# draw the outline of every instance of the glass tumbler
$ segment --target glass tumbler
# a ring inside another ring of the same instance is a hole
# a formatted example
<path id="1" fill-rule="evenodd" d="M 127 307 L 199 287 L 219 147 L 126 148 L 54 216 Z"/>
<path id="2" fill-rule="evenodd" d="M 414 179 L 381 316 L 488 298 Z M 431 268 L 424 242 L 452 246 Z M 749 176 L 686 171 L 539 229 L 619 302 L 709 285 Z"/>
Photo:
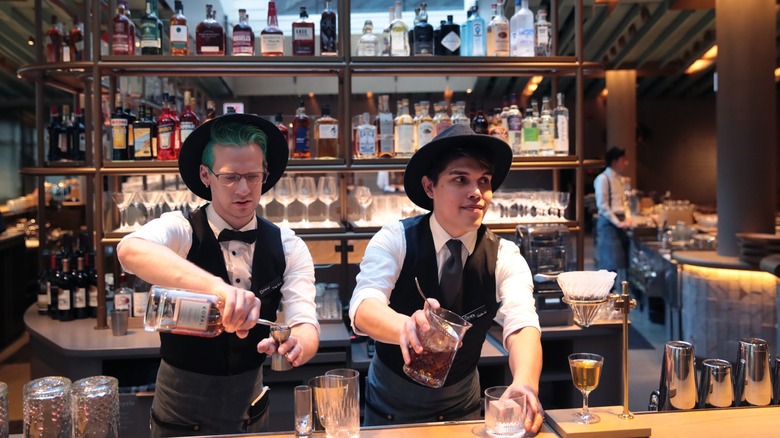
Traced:
<path id="1" fill-rule="evenodd" d="M 82 379 L 72 383 L 72 419 L 74 427 L 74 437 L 79 438 L 93 437 L 108 438 L 116 438 L 119 434 L 119 406 L 118 383 L 116 378 L 108 376 L 95 376 Z"/>
<path id="2" fill-rule="evenodd" d="M 0 381 L 0 438 L 7 438 L 9 435 L 9 424 L 8 401 L 8 387 L 6 383 Z"/>
<path id="3" fill-rule="evenodd" d="M 71 413 L 71 381 L 64 377 L 53 377 L 49 376 L 33 380 L 23 386 L 23 433 L 25 438 L 69 438 L 72 432 Z"/>

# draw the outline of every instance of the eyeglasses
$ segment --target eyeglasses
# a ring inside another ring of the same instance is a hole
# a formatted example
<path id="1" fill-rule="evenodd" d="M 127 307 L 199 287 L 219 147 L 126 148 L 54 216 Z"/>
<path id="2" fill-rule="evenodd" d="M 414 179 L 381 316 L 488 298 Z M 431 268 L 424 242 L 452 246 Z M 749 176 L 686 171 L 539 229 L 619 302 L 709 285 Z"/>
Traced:
<path id="1" fill-rule="evenodd" d="M 248 185 L 253 186 L 266 183 L 268 176 L 268 172 L 252 172 L 244 174 L 234 173 L 226 173 L 218 174 L 213 171 L 210 166 L 206 166 L 209 170 L 223 186 L 229 187 L 239 182 L 242 178 L 245 179 Z"/>

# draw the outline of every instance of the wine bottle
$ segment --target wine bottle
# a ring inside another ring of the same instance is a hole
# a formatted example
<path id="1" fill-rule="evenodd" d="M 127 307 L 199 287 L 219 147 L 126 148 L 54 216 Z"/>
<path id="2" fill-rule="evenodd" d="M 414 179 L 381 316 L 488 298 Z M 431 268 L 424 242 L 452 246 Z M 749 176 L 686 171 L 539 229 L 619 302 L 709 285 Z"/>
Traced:
<path id="1" fill-rule="evenodd" d="M 73 295 L 74 299 L 73 304 L 73 311 L 75 319 L 84 319 L 89 316 L 87 306 L 87 298 L 88 279 L 85 272 L 84 257 L 78 257 L 76 267 L 71 271 L 70 275 L 73 288 Z"/>
<path id="2" fill-rule="evenodd" d="M 57 301 L 57 319 L 61 321 L 70 321 L 74 319 L 73 303 L 74 299 L 74 294 L 72 278 L 70 274 L 70 262 L 69 257 L 63 256 L 62 261 L 62 268 L 57 275 L 58 292 Z"/>
<path id="3" fill-rule="evenodd" d="M 37 307 L 39 315 L 45 315 L 49 314 L 49 305 L 51 285 L 51 275 L 53 275 L 53 269 L 49 264 L 51 256 L 48 250 L 44 250 L 42 253 L 43 263 L 44 268 L 39 277 L 38 281 L 39 289 L 37 297 Z"/>

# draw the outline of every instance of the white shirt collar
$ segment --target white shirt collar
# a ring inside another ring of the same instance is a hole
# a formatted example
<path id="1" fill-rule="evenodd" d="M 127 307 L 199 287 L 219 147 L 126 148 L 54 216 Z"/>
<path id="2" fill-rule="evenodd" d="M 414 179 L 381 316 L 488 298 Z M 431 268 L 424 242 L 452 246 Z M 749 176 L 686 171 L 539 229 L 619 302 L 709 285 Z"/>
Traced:
<path id="1" fill-rule="evenodd" d="M 430 225 L 435 249 L 437 254 L 441 251 L 448 241 L 454 238 L 439 224 L 435 217 L 435 214 L 431 214 Z M 471 231 L 457 238 L 465 247 L 470 255 L 472 254 L 475 248 L 477 236 L 477 231 Z"/>
<path id="2" fill-rule="evenodd" d="M 208 204 L 206 208 L 206 214 L 209 225 L 216 236 L 224 229 L 234 229 L 225 220 L 220 217 L 214 209 L 212 204 Z M 255 214 L 248 224 L 237 231 L 245 231 L 255 229 L 257 228 L 257 218 Z"/>

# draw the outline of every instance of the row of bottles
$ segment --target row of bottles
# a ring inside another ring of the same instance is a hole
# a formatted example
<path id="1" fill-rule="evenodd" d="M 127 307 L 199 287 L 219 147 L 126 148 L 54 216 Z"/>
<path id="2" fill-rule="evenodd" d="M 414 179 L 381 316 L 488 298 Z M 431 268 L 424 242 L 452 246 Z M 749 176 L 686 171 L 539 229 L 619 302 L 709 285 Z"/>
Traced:
<path id="1" fill-rule="evenodd" d="M 67 321 L 97 316 L 97 276 L 94 264 L 94 252 L 90 251 L 86 233 L 80 233 L 77 249 L 73 248 L 71 235 L 67 234 L 63 237 L 61 248 L 57 251 L 42 251 L 44 271 L 39 275 L 39 289 L 37 301 L 38 314 L 48 315 L 54 319 Z"/>
<path id="2" fill-rule="evenodd" d="M 201 123 L 200 119 L 192 109 L 195 105 L 195 99 L 191 97 L 191 91 L 184 91 L 184 109 L 180 116 L 177 111 L 175 95 L 169 97 L 167 93 L 163 94 L 161 113 L 154 119 L 152 107 L 140 103 L 137 115 L 131 112 L 129 102 L 124 101 L 121 93 L 115 94 L 115 109 L 110 119 L 111 135 L 111 150 L 110 159 L 114 161 L 135 160 L 176 160 L 183 142 Z M 215 117 L 214 103 L 209 101 L 207 108 L 208 113 L 204 121 Z"/>
<path id="3" fill-rule="evenodd" d="M 229 54 L 236 56 L 252 56 L 256 53 L 254 32 L 249 24 L 249 16 L 244 9 L 239 9 L 239 23 L 234 26 L 231 39 L 231 50 L 227 48 L 227 34 L 222 25 L 216 20 L 217 10 L 212 4 L 206 4 L 206 18 L 195 27 L 195 55 L 222 56 Z M 140 47 L 142 55 L 163 55 L 163 24 L 159 17 L 156 0 L 146 0 L 146 14 L 141 19 Z M 129 10 L 124 2 L 120 2 L 117 7 L 117 12 L 113 20 L 113 29 L 111 53 L 115 55 L 135 55 L 135 28 L 129 16 Z M 284 31 L 279 27 L 275 1 L 268 1 L 267 25 L 260 34 L 260 53 L 264 56 L 284 56 Z M 190 36 L 182 0 L 175 0 L 175 13 L 170 20 L 169 40 L 170 44 L 168 54 L 175 56 L 183 56 L 190 55 Z M 310 21 L 306 6 L 301 6 L 299 19 L 292 24 L 293 55 L 315 56 L 315 35 L 314 22 Z M 336 13 L 330 7 L 330 0 L 326 0 L 320 22 L 320 55 L 334 57 L 337 53 L 337 36 Z"/>
<path id="4" fill-rule="evenodd" d="M 331 159 L 340 157 L 338 120 L 331 116 L 330 105 L 323 105 L 320 117 L 314 120 L 307 114 L 304 102 L 300 101 L 291 125 L 291 131 L 286 127 L 283 121 L 283 116 L 281 112 L 276 114 L 275 123 L 284 136 L 288 143 L 290 153 L 289 158 L 302 159 L 318 158 Z"/>
<path id="5" fill-rule="evenodd" d="M 70 105 L 63 105 L 61 116 L 59 109 L 55 104 L 50 107 L 50 122 L 45 132 L 45 137 L 44 144 L 48 146 L 47 162 L 68 161 L 84 161 L 86 157 L 86 139 L 83 115 L 80 106 L 77 105 L 73 113 L 70 110 Z"/>
<path id="6" fill-rule="evenodd" d="M 569 131 L 569 110 L 563 104 L 563 93 L 557 93 L 557 106 L 552 108 L 549 96 L 542 97 L 541 112 L 537 100 L 531 100 L 530 106 L 526 108 L 524 115 L 518 106 L 513 95 L 511 106 L 505 106 L 499 111 L 497 107 L 492 114 L 494 126 L 500 124 L 500 128 L 501 136 L 512 148 L 514 156 L 563 156 L 568 155 L 570 150 Z"/>
<path id="7" fill-rule="evenodd" d="M 74 19 L 72 28 L 69 32 L 65 32 L 56 15 L 51 15 L 51 26 L 45 36 L 44 50 L 47 62 L 64 62 L 79 61 L 83 60 L 84 44 L 84 30 L 83 25 L 78 18 Z"/>
<path id="8" fill-rule="evenodd" d="M 552 25 L 547 19 L 547 9 L 540 8 L 537 13 L 536 22 L 526 0 L 516 0 L 516 12 L 510 20 L 504 14 L 504 0 L 498 0 L 491 7 L 493 16 L 487 23 L 480 15 L 479 6 L 475 3 L 467 12 L 467 20 L 461 25 L 454 23 L 452 15 L 447 15 L 447 21 L 441 20 L 439 27 L 435 28 L 428 22 L 427 3 L 422 3 L 415 10 L 414 24 L 410 26 L 402 19 L 402 1 L 396 1 L 394 7 L 389 7 L 389 24 L 383 29 L 382 39 L 372 33 L 374 26 L 372 20 L 365 20 L 363 34 L 357 44 L 355 56 L 526 56 L 550 56 L 552 45 Z"/>

